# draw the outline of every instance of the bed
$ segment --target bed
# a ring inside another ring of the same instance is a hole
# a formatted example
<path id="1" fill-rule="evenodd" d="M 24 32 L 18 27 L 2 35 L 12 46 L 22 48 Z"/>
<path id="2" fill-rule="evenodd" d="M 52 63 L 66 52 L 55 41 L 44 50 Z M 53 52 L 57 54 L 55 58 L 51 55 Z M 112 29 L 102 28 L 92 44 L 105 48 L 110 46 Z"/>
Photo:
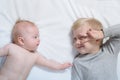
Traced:
<path id="1" fill-rule="evenodd" d="M 41 42 L 39 48 L 38 46 L 38 51 L 47 58 L 55 60 L 61 63 L 67 62 L 71 62 L 71 64 L 73 60 L 75 55 L 78 54 L 74 50 L 71 43 L 70 31 L 72 25 L 75 20 L 81 17 L 92 17 L 96 18 L 101 21 L 105 28 L 111 25 L 119 24 L 120 22 L 120 1 L 118 0 L 90 0 L 92 1 L 86 0 L 0 0 L 0 47 L 1 47 L 10 42 L 10 36 L 11 30 L 15 22 L 18 18 L 23 19 L 29 20 L 34 22 L 38 27 L 40 31 L 40 36 Z M 71 80 L 71 67 L 65 70 L 57 71 L 50 70 L 39 67 L 34 66 L 31 71 L 27 79 L 28 80 Z M 118 57 L 118 67 L 117 71 L 118 73 L 118 77 L 120 77 L 120 54 Z M 1 64 L 2 66 L 2 62 L 4 59 L 4 57 L 0 57 Z"/>

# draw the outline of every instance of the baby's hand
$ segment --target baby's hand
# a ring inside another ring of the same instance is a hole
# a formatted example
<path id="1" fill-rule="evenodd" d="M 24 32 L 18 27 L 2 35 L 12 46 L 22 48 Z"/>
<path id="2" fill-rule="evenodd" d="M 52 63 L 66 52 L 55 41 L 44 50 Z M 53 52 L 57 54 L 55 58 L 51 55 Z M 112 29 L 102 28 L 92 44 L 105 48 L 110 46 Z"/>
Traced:
<path id="1" fill-rule="evenodd" d="M 72 64 L 68 62 L 61 64 L 61 69 L 65 69 L 72 66 Z"/>

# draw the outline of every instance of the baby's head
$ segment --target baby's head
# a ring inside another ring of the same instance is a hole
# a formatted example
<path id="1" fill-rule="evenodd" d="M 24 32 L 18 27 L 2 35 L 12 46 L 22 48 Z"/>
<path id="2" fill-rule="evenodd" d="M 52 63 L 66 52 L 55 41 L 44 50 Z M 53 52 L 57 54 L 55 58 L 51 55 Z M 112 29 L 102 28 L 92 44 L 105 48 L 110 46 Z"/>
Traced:
<path id="1" fill-rule="evenodd" d="M 12 41 L 13 43 L 18 45 L 26 49 L 27 50 L 31 51 L 32 52 L 36 51 L 37 48 L 40 42 L 39 37 L 39 30 L 35 24 L 33 22 L 25 20 L 20 20 L 16 21 L 16 22 L 12 30 L 12 34 L 11 35 Z"/>
<path id="2" fill-rule="evenodd" d="M 100 31 L 98 30 L 101 30 L 103 28 L 101 23 L 97 20 L 93 18 L 81 18 L 76 21 L 74 23 L 72 27 L 73 42 L 73 44 L 78 51 L 79 52 L 83 54 L 88 53 L 93 53 L 91 51 L 95 49 L 95 47 L 98 47 L 99 48 L 102 42 L 102 40 L 98 40 L 96 43 L 96 40 L 93 40 L 89 41 L 90 39 L 88 33 L 87 32 L 91 29 Z"/>

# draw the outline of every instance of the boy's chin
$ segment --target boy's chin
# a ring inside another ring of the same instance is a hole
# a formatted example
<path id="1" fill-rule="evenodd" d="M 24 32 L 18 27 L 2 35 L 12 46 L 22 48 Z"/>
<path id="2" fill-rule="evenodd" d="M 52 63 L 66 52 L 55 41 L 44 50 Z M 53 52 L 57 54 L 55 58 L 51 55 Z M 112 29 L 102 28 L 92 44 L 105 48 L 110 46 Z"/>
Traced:
<path id="1" fill-rule="evenodd" d="M 85 51 L 78 51 L 79 53 L 83 55 L 88 53 Z"/>
<path id="2" fill-rule="evenodd" d="M 79 53 L 83 55 L 84 55 L 89 53 Z"/>

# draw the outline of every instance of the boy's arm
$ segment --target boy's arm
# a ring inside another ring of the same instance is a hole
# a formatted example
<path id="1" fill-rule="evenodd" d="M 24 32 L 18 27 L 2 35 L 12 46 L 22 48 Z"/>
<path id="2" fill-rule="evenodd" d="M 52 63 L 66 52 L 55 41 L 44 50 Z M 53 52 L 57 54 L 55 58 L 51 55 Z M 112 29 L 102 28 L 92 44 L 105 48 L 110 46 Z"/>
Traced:
<path id="1" fill-rule="evenodd" d="M 90 30 L 86 33 L 91 37 L 92 40 L 92 38 L 97 40 L 98 39 L 102 39 L 107 37 L 114 38 L 120 38 L 120 24 L 116 25 L 110 27 L 102 29 L 104 30 L 100 30 L 88 29 Z"/>
<path id="2" fill-rule="evenodd" d="M 106 37 L 114 38 L 112 37 L 120 38 L 120 24 L 116 25 L 114 25 L 103 30 L 105 38 Z"/>
<path id="3" fill-rule="evenodd" d="M 38 53 L 37 54 L 38 56 L 37 59 L 36 63 L 39 67 L 40 66 L 46 67 L 51 69 L 60 70 L 65 69 L 71 66 L 72 66 L 72 64 L 68 62 L 62 64 L 53 60 L 46 59 L 46 58 Z"/>
<path id="4" fill-rule="evenodd" d="M 105 49 L 107 49 L 110 53 L 114 54 L 118 54 L 120 50 L 120 24 L 119 24 L 117 25 L 116 25 L 109 27 L 108 28 L 103 30 L 104 34 L 104 37 L 109 37 L 109 41 L 108 39 L 104 45 Z"/>
<path id="5" fill-rule="evenodd" d="M 103 29 L 103 31 L 99 30 L 101 31 L 94 30 L 90 30 L 88 31 L 88 35 L 94 39 L 98 40 L 101 39 L 108 37 L 109 37 L 109 41 L 108 39 L 105 44 L 102 45 L 104 49 L 108 51 L 110 53 L 115 54 L 119 53 L 120 47 L 120 24 L 119 24 L 117 25 L 116 25 L 106 28 Z"/>

